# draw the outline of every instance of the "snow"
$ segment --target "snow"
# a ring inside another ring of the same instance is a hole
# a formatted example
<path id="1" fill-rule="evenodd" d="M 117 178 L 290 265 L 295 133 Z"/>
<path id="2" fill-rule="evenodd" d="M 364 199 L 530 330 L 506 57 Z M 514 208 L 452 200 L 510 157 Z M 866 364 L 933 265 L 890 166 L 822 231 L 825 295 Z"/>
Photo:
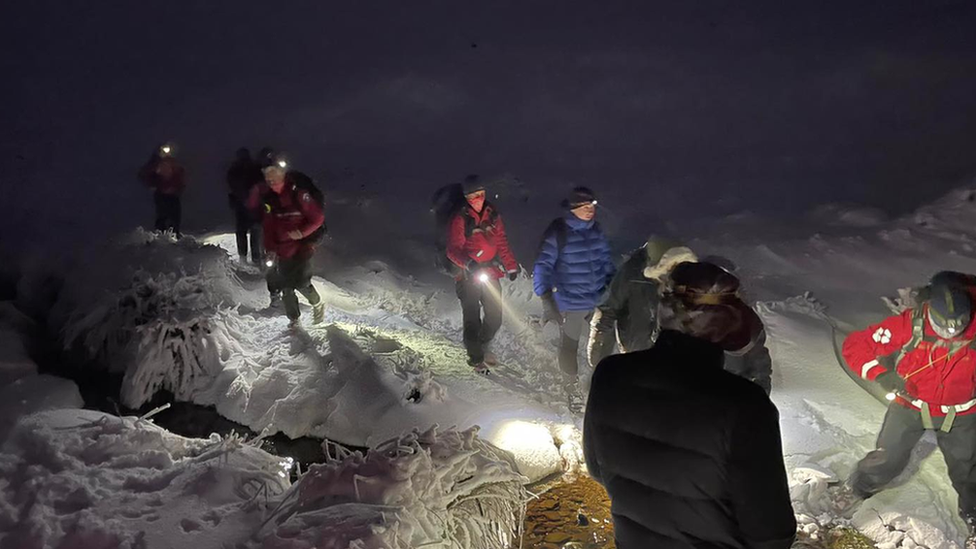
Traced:
<path id="1" fill-rule="evenodd" d="M 414 547 L 445 537 L 464 546 L 495 546 L 514 535 L 522 484 L 580 468 L 579 415 L 568 411 L 555 362 L 554 327 L 539 327 L 540 307 L 527 278 L 502 283 L 506 322 L 492 346 L 502 363 L 487 377 L 476 374 L 465 364 L 459 308 L 449 281 L 433 278 L 430 267 L 404 267 L 409 263 L 433 265 L 416 239 L 406 238 L 391 249 L 381 248 L 403 219 L 385 220 L 382 196 L 373 198 L 368 208 L 354 201 L 340 206 L 369 217 L 370 228 L 320 252 L 314 282 L 327 303 L 326 324 L 305 327 L 291 332 L 281 311 L 269 309 L 261 273 L 233 260 L 233 234 L 212 234 L 178 240 L 140 230 L 78 254 L 71 260 L 34 257 L 20 272 L 16 305 L 0 307 L 0 334 L 15 333 L 0 344 L 0 390 L 9 437 L 0 458 L 5 468 L 40 459 L 36 485 L 0 485 L 0 535 L 10 539 L 83 539 L 92 546 L 131 546 L 168 528 L 202 548 L 237 543 L 259 547 Z M 732 259 L 767 328 L 774 369 L 772 398 L 780 410 L 785 455 L 799 527 L 810 535 L 837 524 L 851 524 L 885 547 L 959 548 L 965 534 L 943 463 L 932 439 L 923 439 L 907 471 L 889 488 L 848 514 L 840 508 L 838 484 L 873 445 L 885 408 L 842 373 L 832 351 L 832 325 L 846 331 L 879 319 L 911 299 L 910 290 L 941 269 L 976 272 L 976 191 L 964 187 L 906 217 L 889 220 L 872 209 L 832 204 L 813 213 L 823 230 L 802 238 L 768 229 L 758 237 L 738 233 L 736 227 L 689 245 L 700 256 L 715 254 Z M 384 450 L 338 457 L 307 472 L 292 489 L 277 483 L 249 505 L 226 487 L 282 469 L 281 463 L 236 440 L 233 453 L 244 456 L 219 493 L 220 524 L 193 516 L 195 503 L 162 487 L 135 494 L 115 476 L 99 473 L 78 453 L 102 440 L 115 463 L 192 482 L 198 452 L 229 442 L 184 440 L 143 422 L 69 409 L 81 405 L 74 386 L 38 378 L 25 344 L 34 324 L 16 310 L 42 321 L 99 365 L 125 374 L 122 402 L 134 408 L 165 388 L 179 399 L 216 407 L 219 413 L 258 432 L 317 437 Z M 36 517 L 22 526 L 13 517 L 16 493 L 74 493 L 81 482 L 80 502 L 94 489 L 116 495 L 60 515 L 53 499 L 36 503 Z M 464 511 L 464 498 L 480 490 L 500 490 L 488 531 Z M 124 525 L 114 518 L 127 497 L 135 510 L 163 500 L 167 512 L 147 511 Z M 470 482 L 468 492 L 443 491 L 450 482 Z M 172 516 L 177 506 L 189 506 L 178 521 Z M 56 442 L 51 434 L 64 426 L 67 434 Z M 59 472 L 49 462 L 72 465 Z M 16 407 L 18 399 L 38 406 Z"/>

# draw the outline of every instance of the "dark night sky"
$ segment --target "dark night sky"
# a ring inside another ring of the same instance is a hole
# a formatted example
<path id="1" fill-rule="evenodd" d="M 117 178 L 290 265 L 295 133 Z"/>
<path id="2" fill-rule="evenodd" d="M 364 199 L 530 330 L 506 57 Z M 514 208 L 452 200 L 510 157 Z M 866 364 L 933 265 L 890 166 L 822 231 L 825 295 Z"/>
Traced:
<path id="1" fill-rule="evenodd" d="M 191 228 L 204 226 L 211 210 L 226 218 L 221 175 L 236 146 L 274 144 L 312 174 L 350 173 L 379 192 L 429 191 L 468 172 L 513 174 L 540 191 L 586 182 L 619 204 L 636 199 L 659 217 L 699 208 L 711 216 L 749 208 L 761 214 L 805 211 L 822 202 L 865 202 L 901 214 L 976 173 L 976 7 L 973 2 L 586 2 L 476 2 L 52 2 L 22 0 L 8 10 L 0 43 L 5 77 L 0 158 L 6 225 L 68 228 L 73 232 L 122 228 L 146 221 L 151 206 L 133 173 L 158 141 L 177 142 L 193 178 L 187 207 Z"/>

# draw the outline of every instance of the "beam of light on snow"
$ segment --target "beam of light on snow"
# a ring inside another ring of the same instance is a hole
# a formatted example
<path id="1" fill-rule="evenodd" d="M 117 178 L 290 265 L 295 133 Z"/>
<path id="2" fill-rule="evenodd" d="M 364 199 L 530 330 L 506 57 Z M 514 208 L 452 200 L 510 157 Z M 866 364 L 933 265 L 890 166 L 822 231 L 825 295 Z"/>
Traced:
<path id="1" fill-rule="evenodd" d="M 516 329 L 516 333 L 520 333 L 528 329 L 527 324 L 523 321 L 521 316 L 509 306 L 493 285 L 486 283 L 485 284 L 485 288 L 491 296 L 491 298 L 500 302 L 503 313 L 503 318 L 515 325 Z"/>

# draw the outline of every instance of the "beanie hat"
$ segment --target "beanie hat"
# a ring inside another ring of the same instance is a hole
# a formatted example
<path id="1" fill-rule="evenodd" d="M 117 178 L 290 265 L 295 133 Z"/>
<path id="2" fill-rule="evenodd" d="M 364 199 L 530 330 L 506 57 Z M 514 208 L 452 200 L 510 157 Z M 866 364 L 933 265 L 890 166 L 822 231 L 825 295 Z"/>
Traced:
<path id="1" fill-rule="evenodd" d="M 485 190 L 485 185 L 477 174 L 468 174 L 465 178 L 462 184 L 462 191 L 464 195 L 468 195 L 474 193 Z"/>
<path id="2" fill-rule="evenodd" d="M 596 201 L 596 197 L 593 191 L 587 187 L 581 186 L 577 186 L 572 189 L 567 199 L 562 201 L 562 207 L 568 209 L 574 209 L 587 204 L 595 204 Z"/>
<path id="3" fill-rule="evenodd" d="M 670 286 L 662 299 L 661 316 L 661 326 L 716 343 L 727 351 L 737 351 L 750 345 L 754 336 L 761 328 L 761 322 L 755 312 L 742 301 L 738 294 L 740 282 L 735 276 L 718 266 L 708 263 L 681 263 L 671 271 Z"/>

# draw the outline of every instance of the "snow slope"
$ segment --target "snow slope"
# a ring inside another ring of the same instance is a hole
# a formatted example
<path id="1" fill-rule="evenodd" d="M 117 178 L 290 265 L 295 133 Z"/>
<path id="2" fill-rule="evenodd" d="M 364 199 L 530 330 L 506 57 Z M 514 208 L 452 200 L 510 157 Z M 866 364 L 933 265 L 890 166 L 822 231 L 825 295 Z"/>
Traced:
<path id="1" fill-rule="evenodd" d="M 266 294 L 259 274 L 230 260 L 233 236 L 218 234 L 176 242 L 140 232 L 94 253 L 101 260 L 86 263 L 84 272 L 72 271 L 59 291 L 52 291 L 50 270 L 36 268 L 21 279 L 18 303 L 27 303 L 72 341 L 127 375 L 125 402 L 136 406 L 162 387 L 180 398 L 214 406 L 224 415 L 260 431 L 327 437 L 351 444 L 372 445 L 430 425 L 480 426 L 486 439 L 513 452 L 518 472 L 533 480 L 578 464 L 578 417 L 568 412 L 558 387 L 551 326 L 544 330 L 537 324 L 539 308 L 526 278 L 503 286 L 507 321 L 494 346 L 503 364 L 486 379 L 468 369 L 460 342 L 460 314 L 449 281 L 437 281 L 423 271 L 415 278 L 385 261 L 383 248 L 367 254 L 352 234 L 342 246 L 321 251 L 315 283 L 328 304 L 326 325 L 289 333 L 281 311 L 265 310 Z M 866 501 L 849 520 L 836 512 L 834 482 L 847 476 L 857 459 L 871 449 L 885 409 L 840 371 L 831 348 L 831 323 L 847 331 L 888 314 L 881 297 L 922 283 L 938 269 L 976 271 L 975 191 L 961 188 L 913 215 L 889 221 L 869 210 L 818 209 L 825 231 L 805 238 L 778 236 L 767 228 L 757 236 L 738 235 L 734 224 L 712 238 L 691 242 L 700 255 L 718 254 L 733 260 L 767 327 L 774 364 L 773 399 L 780 408 L 786 460 L 793 480 L 791 490 L 802 528 L 811 534 L 830 523 L 849 521 L 885 547 L 957 548 L 964 534 L 941 458 L 930 441 L 921 444 L 909 472 L 892 488 Z M 373 511 L 340 520 L 331 510 L 322 517 L 349 522 L 350 528 L 392 525 Z M 361 239 L 380 246 L 377 234 L 398 234 L 374 216 Z M 423 250 L 413 240 L 398 247 L 398 257 L 421 257 Z"/>

